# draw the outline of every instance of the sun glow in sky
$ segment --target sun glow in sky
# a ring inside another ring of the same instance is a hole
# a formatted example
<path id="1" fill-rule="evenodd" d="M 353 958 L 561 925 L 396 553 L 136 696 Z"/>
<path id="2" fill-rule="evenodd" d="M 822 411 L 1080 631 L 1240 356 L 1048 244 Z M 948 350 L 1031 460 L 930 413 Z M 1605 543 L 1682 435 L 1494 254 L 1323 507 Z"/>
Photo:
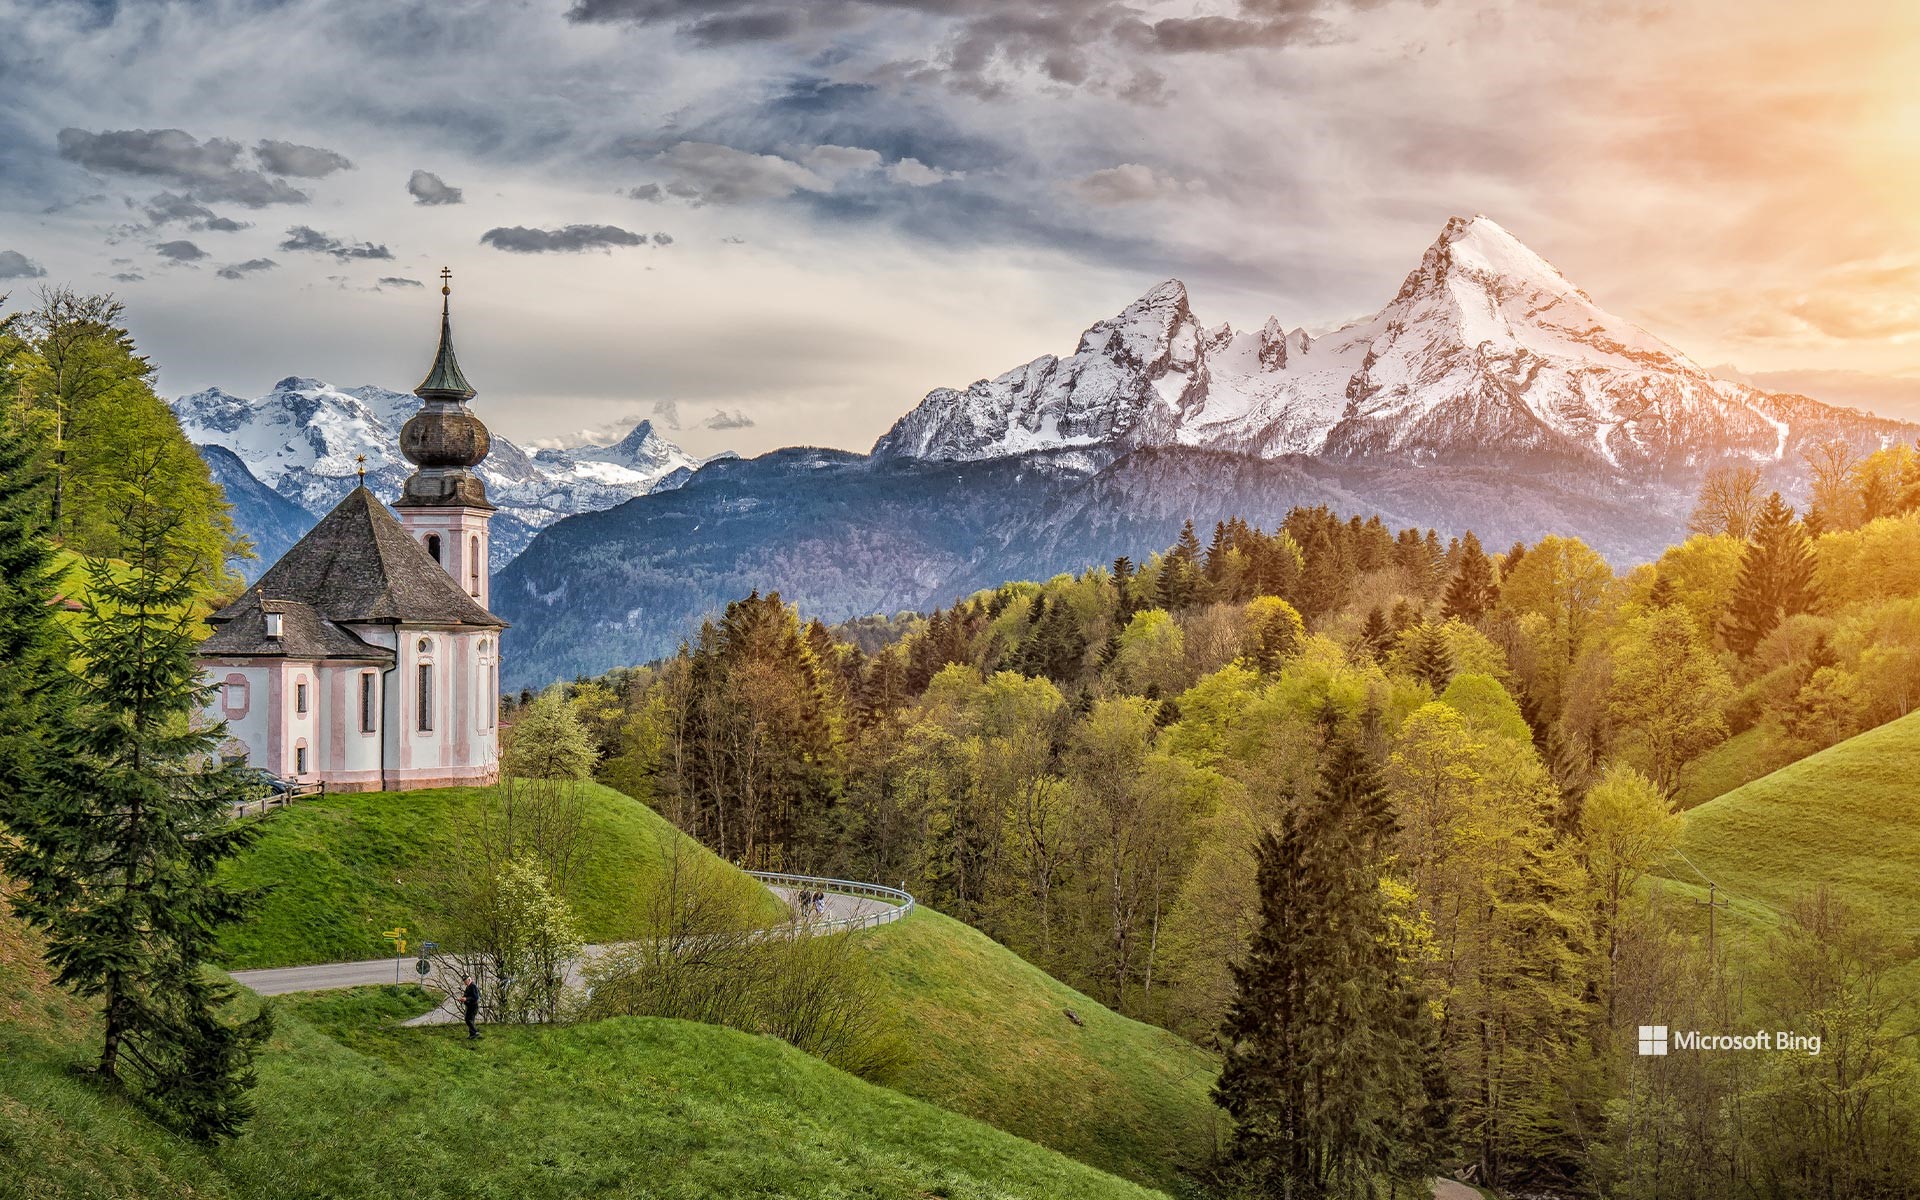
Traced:
<path id="1" fill-rule="evenodd" d="M 1491 214 L 1596 298 L 1702 361 L 1839 402 L 1920 416 L 1920 6 L 1895 3 L 1420 3 L 1415 0 L 812 0 L 532 0 L 528 2 L 0 3 L 0 277 L 16 301 L 44 282 L 119 293 L 169 395 L 213 385 L 255 395 L 286 374 L 410 388 L 431 354 L 434 272 L 452 265 L 461 353 L 490 424 L 524 441 L 570 437 L 651 415 L 696 453 L 810 442 L 862 449 L 932 386 L 957 386 L 1071 345 L 1078 332 L 1170 275 L 1185 279 L 1203 320 L 1329 327 L 1384 304 L 1451 214 Z"/>

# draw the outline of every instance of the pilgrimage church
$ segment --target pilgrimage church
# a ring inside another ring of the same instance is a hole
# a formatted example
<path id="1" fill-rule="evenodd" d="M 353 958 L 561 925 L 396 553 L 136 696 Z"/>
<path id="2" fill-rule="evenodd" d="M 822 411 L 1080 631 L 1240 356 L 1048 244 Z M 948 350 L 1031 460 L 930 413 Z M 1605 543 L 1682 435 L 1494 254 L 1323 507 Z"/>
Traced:
<path id="1" fill-rule="evenodd" d="M 416 467 L 391 510 L 361 483 L 236 601 L 208 618 L 214 632 L 200 647 L 200 666 L 215 688 L 208 714 L 228 723 L 226 752 L 280 778 L 342 791 L 394 790 L 492 782 L 497 778 L 500 639 L 507 624 L 489 611 L 489 522 L 494 510 L 474 469 L 490 451 L 489 431 L 466 405 L 475 396 L 455 360 L 450 329 L 448 272 L 442 271 L 443 311 L 439 345 L 431 370 L 415 392 L 424 403 L 401 430 L 401 452 Z"/>

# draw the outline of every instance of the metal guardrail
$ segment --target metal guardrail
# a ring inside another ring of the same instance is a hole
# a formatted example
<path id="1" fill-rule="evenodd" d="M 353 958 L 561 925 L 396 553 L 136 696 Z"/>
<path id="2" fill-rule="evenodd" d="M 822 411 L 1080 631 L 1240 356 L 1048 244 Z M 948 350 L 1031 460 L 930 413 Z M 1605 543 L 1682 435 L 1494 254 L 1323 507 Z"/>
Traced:
<path id="1" fill-rule="evenodd" d="M 877 910 L 852 917 L 832 918 L 802 918 L 786 928 L 805 928 L 815 933 L 870 928 L 900 920 L 913 911 L 917 901 L 905 890 L 872 883 L 776 872 L 748 871 L 749 875 L 768 885 L 794 889 L 806 889 L 879 900 L 885 903 Z"/>

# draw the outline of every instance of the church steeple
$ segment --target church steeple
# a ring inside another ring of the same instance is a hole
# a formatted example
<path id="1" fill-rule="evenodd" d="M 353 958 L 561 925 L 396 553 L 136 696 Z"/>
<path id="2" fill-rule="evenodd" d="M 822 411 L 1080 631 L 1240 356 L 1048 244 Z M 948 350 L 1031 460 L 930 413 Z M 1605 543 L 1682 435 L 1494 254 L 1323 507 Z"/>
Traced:
<path id="1" fill-rule="evenodd" d="M 495 506 L 489 502 L 482 479 L 473 471 L 488 455 L 491 434 L 465 403 L 476 394 L 460 370 L 453 351 L 450 312 L 450 271 L 441 271 L 443 302 L 440 338 L 433 365 L 416 392 L 423 405 L 403 426 L 400 436 L 401 451 L 416 467 L 394 506 L 404 527 L 483 608 L 488 602 L 490 586 L 490 518 Z"/>
<path id="2" fill-rule="evenodd" d="M 487 500 L 483 483 L 471 470 L 484 460 L 490 448 L 490 433 L 465 403 L 476 395 L 460 369 L 453 351 L 450 315 L 450 270 L 442 269 L 443 308 L 440 338 L 432 368 L 414 393 L 424 401 L 421 410 L 408 420 L 401 432 L 401 452 L 419 468 L 406 481 L 399 507 L 440 506 L 494 507 Z"/>
<path id="3" fill-rule="evenodd" d="M 476 394 L 461 372 L 453 349 L 450 322 L 450 269 L 444 268 L 441 273 L 443 301 L 442 323 L 439 343 L 435 359 L 427 376 L 415 390 L 415 394 L 424 399 L 451 399 L 463 402 L 472 399 Z"/>

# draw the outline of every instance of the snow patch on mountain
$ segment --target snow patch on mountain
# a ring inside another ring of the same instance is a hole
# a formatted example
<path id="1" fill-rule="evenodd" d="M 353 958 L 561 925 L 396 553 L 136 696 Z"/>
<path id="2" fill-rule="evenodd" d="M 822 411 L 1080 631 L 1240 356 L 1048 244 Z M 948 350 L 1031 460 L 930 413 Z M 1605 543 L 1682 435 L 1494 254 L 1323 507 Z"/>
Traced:
<path id="1" fill-rule="evenodd" d="M 1046 356 L 965 390 L 936 389 L 875 444 L 876 457 L 970 462 L 1068 448 L 1114 456 L 1146 446 L 1184 445 L 1271 458 L 1296 454 L 1363 463 L 1579 464 L 1646 479 L 1685 477 L 1726 458 L 1786 464 L 1817 427 L 1822 436 L 1847 423 L 1844 411 L 1788 403 L 1744 384 L 1717 378 L 1661 339 L 1599 307 L 1559 271 L 1491 219 L 1453 218 L 1381 312 L 1316 339 L 1273 318 L 1250 332 L 1202 325 L 1177 279 L 1158 285 L 1115 317 L 1091 327 L 1068 358 Z"/>
<path id="2" fill-rule="evenodd" d="M 358 482 L 362 456 L 368 485 L 383 496 L 394 496 L 413 467 L 399 453 L 399 429 L 421 405 L 416 396 L 373 386 L 337 388 L 317 379 L 294 376 L 280 380 L 265 396 L 237 397 L 216 387 L 174 399 L 170 404 L 188 438 L 197 445 L 222 447 L 238 457 L 261 484 L 315 516 L 325 513 Z M 476 469 L 500 511 L 528 530 L 524 537 L 495 537 L 496 568 L 520 551 L 532 532 L 564 516 L 605 509 L 652 491 L 680 486 L 702 462 L 641 422 L 614 445 L 541 450 L 532 455 L 496 433 L 487 460 Z"/>

